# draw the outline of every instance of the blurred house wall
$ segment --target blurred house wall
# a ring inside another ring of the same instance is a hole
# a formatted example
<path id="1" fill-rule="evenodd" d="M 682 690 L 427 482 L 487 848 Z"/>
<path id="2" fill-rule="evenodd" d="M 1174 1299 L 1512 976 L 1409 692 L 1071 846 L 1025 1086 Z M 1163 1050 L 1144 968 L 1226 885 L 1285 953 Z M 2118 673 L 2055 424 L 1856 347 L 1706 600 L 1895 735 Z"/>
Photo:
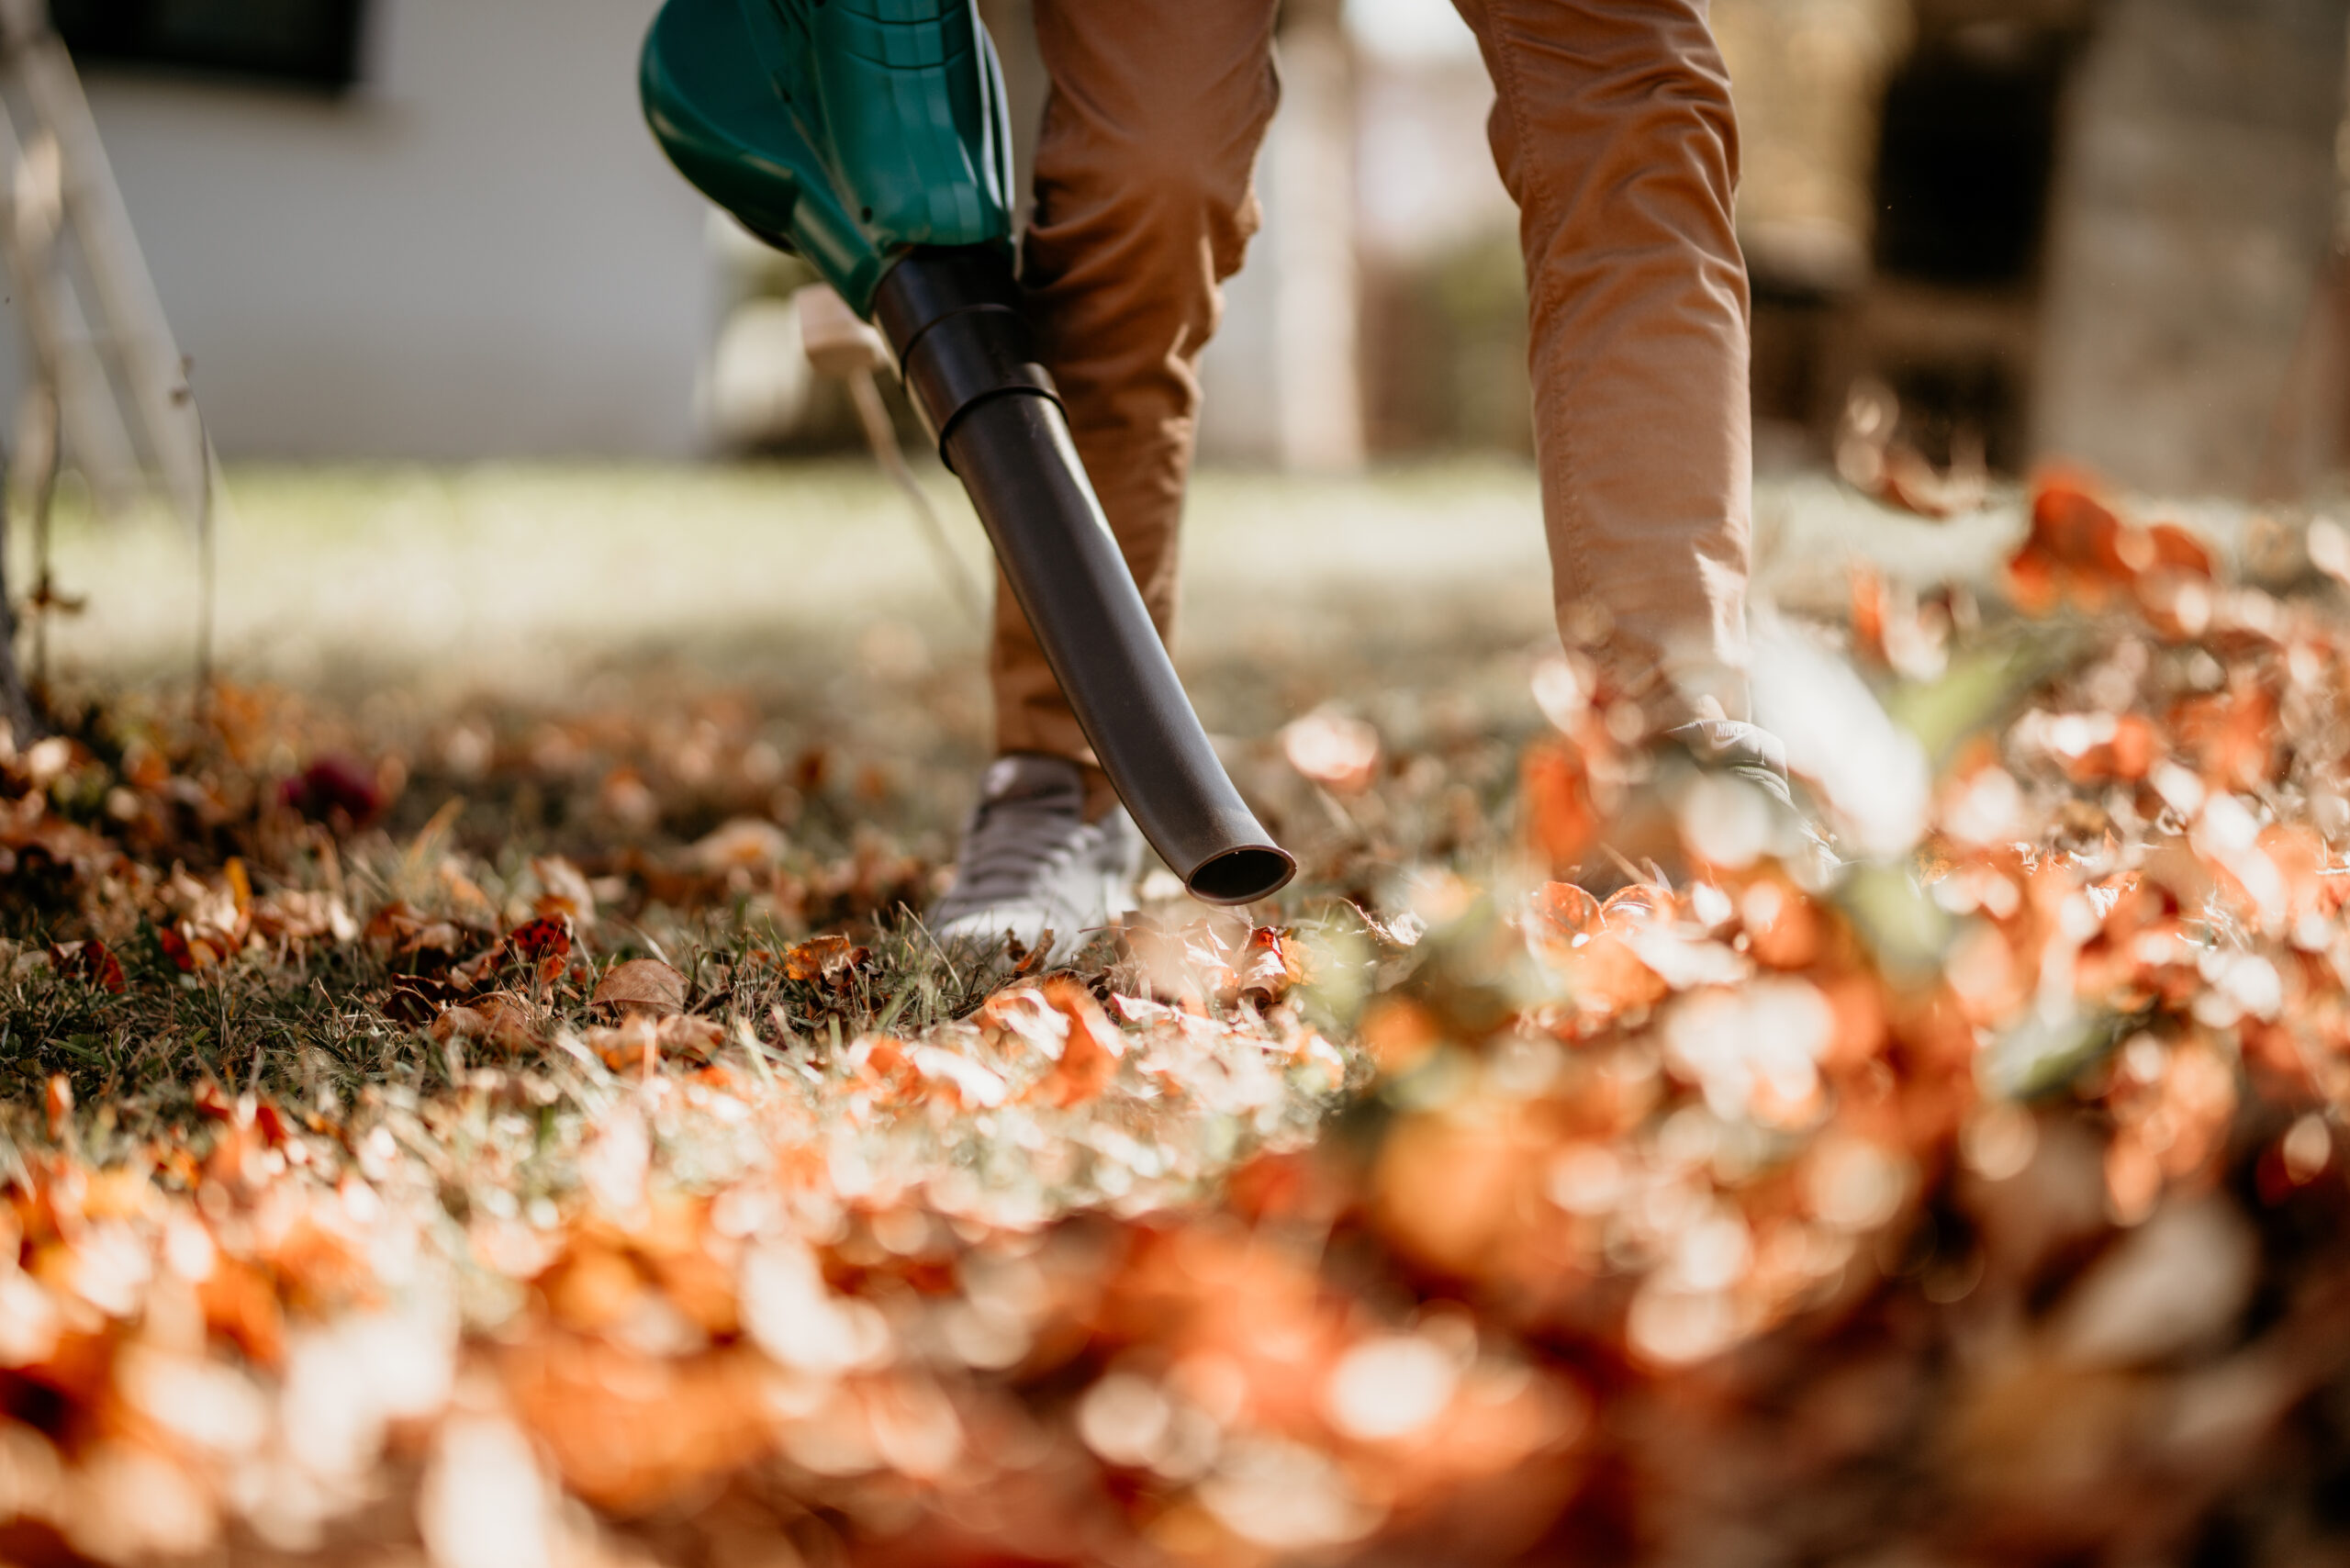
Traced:
<path id="1" fill-rule="evenodd" d="M 362 87 L 341 100 L 203 80 L 91 71 L 85 78 L 97 123 L 218 444 L 229 454 L 467 458 L 520 454 L 677 455 L 698 449 L 697 382 L 714 323 L 716 276 L 706 241 L 706 207 L 662 160 L 637 112 L 634 63 L 655 0 L 374 0 Z M 15 379 L 23 355 L 13 342 L 6 373 Z"/>
<path id="2" fill-rule="evenodd" d="M 2289 460 L 2277 447 L 2306 392 L 2295 363 L 2309 354 L 2336 235 L 2347 7 L 2341 0 L 2110 0 L 2081 66 L 2070 105 L 2042 332 L 2045 364 L 2037 397 L 2036 443 L 2042 453 L 2075 457 L 2141 488 L 2177 491 L 2298 491 L 2339 451 Z"/>
<path id="3" fill-rule="evenodd" d="M 2074 455 L 2147 488 L 2242 489 L 2338 468 L 2350 390 L 2350 295 L 2333 263 L 2347 0 L 1714 0 L 1744 128 L 1740 218 L 1756 284 L 1755 398 L 1768 453 L 1824 461 L 1851 387 L 1873 378 L 1897 387 L 1930 454 L 1984 435 L 1998 465 Z M 686 454 L 711 444 L 707 364 L 740 282 L 711 242 L 708 210 L 655 150 L 635 107 L 634 56 L 657 0 L 373 0 L 363 87 L 336 101 L 202 80 L 93 71 L 88 83 L 101 129 L 217 439 L 229 454 L 466 457 L 527 454 Z M 1515 218 L 1483 143 L 1490 85 L 1447 0 L 1415 0 L 1425 47 L 1383 52 L 1329 0 L 1290 0 L 1281 33 L 1286 96 L 1259 169 L 1267 218 L 1204 360 L 1203 456 L 1292 467 L 1340 469 L 1378 453 L 1531 444 Z M 1936 234 L 1979 240 L 2000 199 L 1983 170 L 2020 149 L 2054 171 L 2044 207 L 2015 221 L 2029 253 L 2000 276 L 1948 264 Z M 1024 0 L 982 0 L 1004 54 L 1024 171 L 1045 91 Z"/>
<path id="4" fill-rule="evenodd" d="M 1876 200 L 1874 187 L 1878 106 L 1887 80 L 1912 40 L 1908 0 L 1716 0 L 1711 19 L 1733 82 L 1741 135 L 1738 227 L 1750 270 L 1753 305 L 1752 376 L 1758 462 L 1766 467 L 1818 460 L 1861 361 L 1852 308 L 1869 279 Z"/>
<path id="5" fill-rule="evenodd" d="M 1225 286 L 1222 321 L 1202 357 L 1203 407 L 1196 438 L 1204 461 L 1304 471 L 1341 471 L 1360 465 L 1365 450 L 1358 338 L 1356 70 L 1336 0 L 1287 0 L 1278 39 L 1282 102 L 1258 162 L 1256 180 L 1265 216 L 1241 273 Z M 1036 49 L 1030 0 L 978 0 L 1002 62 L 1013 132 L 1016 180 L 1025 200 L 1048 83 Z"/>
<path id="6" fill-rule="evenodd" d="M 1732 79 L 1742 137 L 1739 217 L 1742 242 L 1773 273 L 1807 276 L 1826 286 L 1850 286 L 1866 270 L 1874 200 L 1872 184 L 1878 98 L 1890 73 L 1912 41 L 1913 23 L 1908 0 L 1714 0 L 1712 25 Z"/>
<path id="7" fill-rule="evenodd" d="M 1740 213 L 1756 293 L 1756 404 L 1764 430 L 1800 431 L 1809 457 L 1825 456 L 1848 388 L 1898 404 L 1900 439 L 1937 461 L 1986 448 L 1996 469 L 2066 460 L 2142 490 L 2298 495 L 2340 466 L 2350 326 L 2335 249 L 2345 64 L 2346 0 L 1719 0 L 1716 14 L 1737 83 L 1749 153 Z M 1852 231 L 1865 261 L 1841 282 L 1785 241 L 1787 208 Z M 1841 34 L 1826 57 L 1801 58 L 1807 14 Z M 1868 199 L 1858 210 L 1834 196 L 1858 175 Z M 1864 68 L 1853 70 L 1852 46 L 1874 40 Z"/>
<path id="8" fill-rule="evenodd" d="M 1938 463 L 1978 452 L 2009 473 L 2052 459 L 2081 460 L 2131 487 L 2174 491 L 2300 493 L 2343 468 L 2350 430 L 2350 269 L 2338 248 L 2347 0 L 1714 0 L 1712 13 L 1739 101 L 1744 158 L 1738 221 L 1753 279 L 1758 460 L 1818 465 L 1835 455 L 1846 410 L 1898 404 L 1898 439 Z M 1522 308 L 1509 214 L 1475 130 L 1489 95 L 1473 56 L 1378 57 L 1359 65 L 1363 395 L 1373 451 L 1524 444 Z"/>
<path id="9" fill-rule="evenodd" d="M 1532 452 L 1531 398 L 1527 375 L 1526 296 L 1515 208 L 1494 165 L 1486 128 L 1495 95 L 1472 39 L 1444 0 L 1420 0 L 1420 21 L 1400 40 L 1367 29 L 1355 73 L 1361 389 L 1367 444 L 1379 454 L 1451 448 Z"/>
<path id="10" fill-rule="evenodd" d="M 1358 467 L 1365 456 L 1359 345 L 1360 308 L 1357 195 L 1359 146 L 1354 62 L 1335 0 L 1288 0 L 1279 38 L 1283 100 L 1258 165 L 1265 223 L 1251 247 L 1248 269 L 1228 300 L 1226 319 L 1203 357 L 1202 453 L 1212 460 L 1255 463 L 1299 472 L 1340 472 Z"/>

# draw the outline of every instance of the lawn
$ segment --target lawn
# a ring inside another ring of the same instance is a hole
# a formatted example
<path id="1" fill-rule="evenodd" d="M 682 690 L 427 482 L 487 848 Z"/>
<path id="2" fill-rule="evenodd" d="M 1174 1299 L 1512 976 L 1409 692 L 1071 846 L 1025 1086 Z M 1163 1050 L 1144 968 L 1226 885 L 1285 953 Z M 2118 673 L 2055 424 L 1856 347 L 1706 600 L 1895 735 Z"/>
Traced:
<path id="1" fill-rule="evenodd" d="M 2337 1140 L 2350 1064 L 2344 536 L 2330 521 L 2107 504 L 2068 483 L 1934 524 L 1802 478 L 1764 489 L 1758 700 L 1788 741 L 1807 819 L 1654 751 L 1552 636 L 1531 478 L 1507 466 L 1441 465 L 1346 481 L 1210 475 L 1188 540 L 1185 673 L 1240 782 L 1304 866 L 1277 903 L 1215 915 L 1154 878 L 1143 917 L 1056 969 L 1018 950 L 943 952 L 922 927 L 987 742 L 977 641 L 890 493 L 856 467 L 239 472 L 221 554 L 217 690 L 191 692 L 192 582 L 178 541 L 66 518 L 58 565 L 88 609 L 52 629 L 61 731 L 0 763 L 0 1053 L 14 1248 L 0 1290 L 0 1555 L 28 1561 L 827 1563 L 2321 1560 L 2342 1550 L 2337 1481 L 2350 1457 L 2350 1196 Z"/>

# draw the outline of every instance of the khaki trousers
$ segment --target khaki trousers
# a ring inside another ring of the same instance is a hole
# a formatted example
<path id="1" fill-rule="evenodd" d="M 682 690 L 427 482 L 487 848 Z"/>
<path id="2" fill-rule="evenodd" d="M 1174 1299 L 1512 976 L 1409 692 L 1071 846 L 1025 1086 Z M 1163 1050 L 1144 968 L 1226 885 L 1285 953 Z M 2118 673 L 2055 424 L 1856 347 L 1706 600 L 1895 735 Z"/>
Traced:
<path id="1" fill-rule="evenodd" d="M 1537 454 L 1561 630 L 1661 724 L 1716 710 L 1740 717 L 1751 496 L 1747 281 L 1731 219 L 1739 147 L 1727 75 L 1707 28 L 1705 0 L 1455 0 L 1477 37 L 1497 94 L 1489 136 L 1505 185 L 1517 205 L 1528 282 Z M 1035 28 L 1051 88 L 1035 160 L 1035 213 L 1024 242 L 1022 283 L 1091 478 L 1162 636 L 1171 632 L 1176 604 L 1176 539 L 1201 398 L 1195 364 L 1220 315 L 1220 284 L 1237 272 L 1259 219 L 1251 170 L 1279 95 L 1271 59 L 1275 0 L 1035 0 Z M 991 665 L 1000 750 L 1091 756 L 1016 601 L 999 584 Z"/>

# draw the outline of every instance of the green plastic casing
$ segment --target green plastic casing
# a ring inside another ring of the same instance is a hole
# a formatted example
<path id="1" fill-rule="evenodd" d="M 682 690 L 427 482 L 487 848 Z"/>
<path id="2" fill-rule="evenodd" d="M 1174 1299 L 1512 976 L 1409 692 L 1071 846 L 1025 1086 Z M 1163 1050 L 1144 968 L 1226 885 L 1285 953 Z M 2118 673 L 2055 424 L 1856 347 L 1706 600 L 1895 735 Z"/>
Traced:
<path id="1" fill-rule="evenodd" d="M 1010 245 L 1012 182 L 1009 126 L 1000 66 L 971 0 L 666 0 L 643 50 L 639 91 L 654 135 L 685 177 L 762 239 L 803 256 L 859 315 L 869 318 L 878 280 L 912 246 Z"/>

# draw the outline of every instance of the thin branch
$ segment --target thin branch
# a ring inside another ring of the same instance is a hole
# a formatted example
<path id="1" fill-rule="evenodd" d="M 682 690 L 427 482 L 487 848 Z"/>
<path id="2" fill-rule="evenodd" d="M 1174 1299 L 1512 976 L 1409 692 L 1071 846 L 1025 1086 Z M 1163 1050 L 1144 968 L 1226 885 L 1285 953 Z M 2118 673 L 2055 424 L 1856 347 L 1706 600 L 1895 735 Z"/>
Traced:
<path id="1" fill-rule="evenodd" d="M 861 368 L 848 373 L 847 384 L 867 442 L 881 468 L 906 496 L 945 585 L 974 626 L 984 626 L 987 613 L 981 593 L 968 566 L 955 552 L 934 507 L 899 447 L 897 435 L 871 372 Z"/>
<path id="2" fill-rule="evenodd" d="M 17 618 L 8 588 L 8 554 L 12 532 L 7 464 L 5 453 L 0 453 L 0 724 L 6 726 L 10 745 L 20 745 L 36 736 L 39 729 L 17 658 L 16 647 Z"/>

